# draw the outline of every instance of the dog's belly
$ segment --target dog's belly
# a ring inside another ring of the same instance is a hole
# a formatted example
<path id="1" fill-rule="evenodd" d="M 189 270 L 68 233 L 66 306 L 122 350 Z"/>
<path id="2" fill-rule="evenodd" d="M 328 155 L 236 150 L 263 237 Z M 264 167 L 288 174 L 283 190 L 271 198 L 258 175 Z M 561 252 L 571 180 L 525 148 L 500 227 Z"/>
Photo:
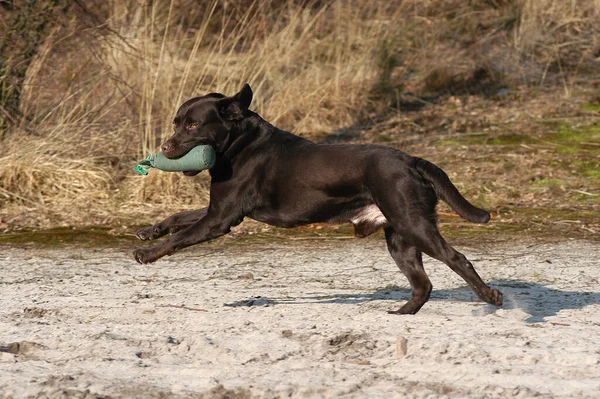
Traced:
<path id="1" fill-rule="evenodd" d="M 312 223 L 321 223 L 321 222 L 337 224 L 351 222 L 354 226 L 356 237 L 365 237 L 372 234 L 381 228 L 390 224 L 382 213 L 378 206 L 372 203 L 359 206 L 341 203 L 343 204 L 328 204 L 315 209 L 310 209 L 310 212 L 300 211 L 293 209 L 277 210 L 272 208 L 258 209 L 249 215 L 252 219 L 279 227 L 288 228 L 295 227 Z"/>
<path id="2" fill-rule="evenodd" d="M 360 207 L 350 219 L 351 223 L 354 225 L 355 231 L 355 235 L 359 237 L 365 237 L 390 224 L 376 204 L 371 204 L 361 208 Z"/>

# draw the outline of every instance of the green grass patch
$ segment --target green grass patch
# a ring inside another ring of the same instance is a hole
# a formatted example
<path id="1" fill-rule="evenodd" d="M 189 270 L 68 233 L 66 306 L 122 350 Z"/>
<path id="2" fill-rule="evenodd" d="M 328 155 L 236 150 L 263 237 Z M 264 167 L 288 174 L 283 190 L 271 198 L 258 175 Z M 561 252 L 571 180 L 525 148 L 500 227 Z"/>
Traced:
<path id="1" fill-rule="evenodd" d="M 577 159 L 572 162 L 572 164 L 575 168 L 577 174 L 586 177 L 594 179 L 600 179 L 600 159 Z"/>
<path id="2" fill-rule="evenodd" d="M 600 103 L 587 103 L 582 106 L 582 110 L 587 111 L 596 112 L 600 112 Z"/>
<path id="3" fill-rule="evenodd" d="M 526 135 L 516 133 L 496 135 L 492 135 L 484 132 L 466 134 L 437 141 L 433 144 L 440 146 L 459 145 L 479 145 L 516 146 L 524 144 L 541 144 L 545 143 L 557 145 L 557 152 L 567 154 L 575 154 L 583 150 L 596 154 L 600 154 L 600 121 L 588 126 L 574 126 L 567 123 L 557 123 L 553 121 L 550 125 L 543 121 L 539 123 L 547 127 L 548 132 L 540 137 L 533 137 Z"/>
<path id="4" fill-rule="evenodd" d="M 510 145 L 530 144 L 538 142 L 535 139 L 528 136 L 514 133 L 495 136 L 492 136 L 487 133 L 472 133 L 470 134 L 437 141 L 434 144 L 441 146 L 456 145 L 497 145 L 501 146 Z"/>
<path id="5" fill-rule="evenodd" d="M 567 184 L 566 180 L 560 179 L 551 179 L 541 178 L 543 179 L 539 179 L 532 182 L 533 185 L 545 187 L 552 186 L 563 186 Z"/>
<path id="6" fill-rule="evenodd" d="M 587 126 L 573 126 L 566 124 L 559 125 L 555 133 L 549 135 L 549 139 L 553 142 L 559 145 L 557 152 L 565 154 L 575 154 L 584 151 L 596 155 L 600 154 L 600 123 L 597 122 Z"/>

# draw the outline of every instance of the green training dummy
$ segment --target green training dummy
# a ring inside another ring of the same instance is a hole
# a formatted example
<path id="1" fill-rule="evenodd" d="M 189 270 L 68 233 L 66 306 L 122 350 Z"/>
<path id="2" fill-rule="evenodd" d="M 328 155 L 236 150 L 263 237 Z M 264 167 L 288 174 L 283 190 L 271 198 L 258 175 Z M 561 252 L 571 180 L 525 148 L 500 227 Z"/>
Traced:
<path id="1" fill-rule="evenodd" d="M 170 171 L 174 172 L 185 171 L 197 171 L 211 168 L 215 165 L 216 155 L 214 150 L 211 146 L 205 145 L 200 145 L 193 148 L 187 153 L 180 157 L 172 159 L 167 158 L 160 152 L 154 155 L 150 155 L 145 159 L 140 161 L 137 166 L 132 169 L 140 175 L 148 175 L 148 169 L 155 168 L 164 171 Z"/>

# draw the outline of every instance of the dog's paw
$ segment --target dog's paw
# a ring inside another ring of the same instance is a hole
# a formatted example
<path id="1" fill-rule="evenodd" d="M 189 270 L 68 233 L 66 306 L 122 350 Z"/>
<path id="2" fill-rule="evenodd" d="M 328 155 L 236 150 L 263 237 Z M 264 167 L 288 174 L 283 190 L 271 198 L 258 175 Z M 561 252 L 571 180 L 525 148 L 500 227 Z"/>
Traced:
<path id="1" fill-rule="evenodd" d="M 391 310 L 387 312 L 388 314 L 401 315 L 412 315 L 417 313 L 423 305 L 424 304 L 418 304 L 412 303 L 409 301 L 403 306 L 399 309 L 393 311 Z"/>
<path id="2" fill-rule="evenodd" d="M 156 259 L 153 258 L 150 251 L 146 249 L 136 249 L 133 253 L 133 255 L 136 261 L 141 264 L 148 264 L 154 262 Z"/>
<path id="3" fill-rule="evenodd" d="M 491 289 L 490 292 L 490 303 L 495 305 L 496 306 L 501 306 L 503 303 L 503 296 L 502 292 L 496 289 Z"/>
<path id="4" fill-rule="evenodd" d="M 137 230 L 135 234 L 138 239 L 145 241 L 150 240 L 154 240 L 159 238 L 166 234 L 166 231 L 165 231 L 156 225 L 147 227 Z"/>

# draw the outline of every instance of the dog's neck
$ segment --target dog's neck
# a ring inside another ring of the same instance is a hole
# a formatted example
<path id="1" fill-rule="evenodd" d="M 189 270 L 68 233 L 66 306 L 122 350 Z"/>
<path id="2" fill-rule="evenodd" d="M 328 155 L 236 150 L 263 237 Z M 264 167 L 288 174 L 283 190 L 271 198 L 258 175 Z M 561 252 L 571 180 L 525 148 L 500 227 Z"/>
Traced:
<path id="1" fill-rule="evenodd" d="M 268 140 L 268 138 L 276 128 L 267 122 L 254 112 L 248 111 L 249 115 L 239 122 L 235 123 L 232 127 L 227 137 L 224 141 L 222 145 L 217 148 L 217 153 L 226 160 L 231 161 L 241 152 L 245 149 L 251 146 L 253 147 L 264 141 Z"/>

